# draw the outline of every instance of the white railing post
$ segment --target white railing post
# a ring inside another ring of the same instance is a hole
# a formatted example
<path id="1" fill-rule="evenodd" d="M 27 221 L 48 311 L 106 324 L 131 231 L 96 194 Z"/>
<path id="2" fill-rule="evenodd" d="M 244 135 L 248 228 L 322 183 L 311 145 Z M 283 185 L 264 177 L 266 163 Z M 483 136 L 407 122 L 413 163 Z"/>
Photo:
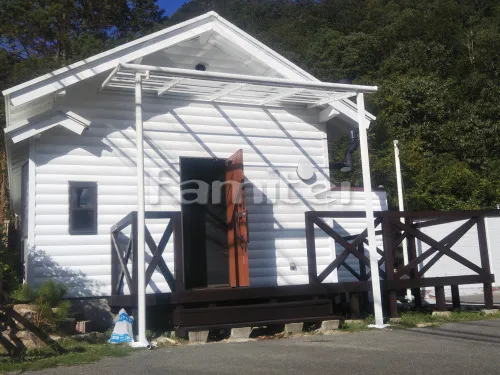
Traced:
<path id="1" fill-rule="evenodd" d="M 369 254 L 372 285 L 372 289 L 375 317 L 375 327 L 380 328 L 384 327 L 382 307 L 382 298 L 381 294 L 379 272 L 377 248 L 374 221 L 374 214 L 372 198 L 371 179 L 367 133 L 367 127 L 368 123 L 365 117 L 364 97 L 362 93 L 357 93 L 357 100 L 358 120 L 360 140 L 360 146 L 362 165 L 363 182 L 365 197 L 366 220 L 369 245 Z"/>
<path id="2" fill-rule="evenodd" d="M 139 346 L 147 346 L 146 329 L 146 304 L 145 295 L 146 291 L 145 278 L 145 205 L 144 182 L 144 159 L 143 136 L 142 99 L 142 77 L 141 73 L 136 73 L 135 79 L 136 123 L 136 137 L 137 159 L 137 248 L 138 280 L 137 279 L 138 291 L 138 336 L 137 340 Z"/>
<path id="3" fill-rule="evenodd" d="M 398 200 L 398 204 L 400 212 L 405 210 L 403 196 L 403 190 L 401 170 L 400 162 L 400 158 L 398 144 L 398 140 L 394 140 L 395 165 L 396 171 L 397 184 Z M 402 243 L 403 253 L 403 260 L 405 266 L 409 263 L 408 248 L 406 239 L 404 239 Z M 406 294 L 408 301 L 414 300 L 410 289 L 407 289 Z M 401 218 L 401 221 L 404 222 L 403 218 Z"/>

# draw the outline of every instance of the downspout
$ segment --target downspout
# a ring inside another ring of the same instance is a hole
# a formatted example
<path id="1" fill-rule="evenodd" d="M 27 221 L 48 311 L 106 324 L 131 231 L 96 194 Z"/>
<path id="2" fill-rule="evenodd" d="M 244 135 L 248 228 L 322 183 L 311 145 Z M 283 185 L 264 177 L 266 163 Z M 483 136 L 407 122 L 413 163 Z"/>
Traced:
<path id="1" fill-rule="evenodd" d="M 353 165 L 352 156 L 353 152 L 357 150 L 359 146 L 359 141 L 357 132 L 355 130 L 351 130 L 349 135 L 350 139 L 350 143 L 345 153 L 344 162 L 343 161 L 344 166 L 339 170 L 342 172 L 351 172 L 353 169 Z"/>
<path id="2" fill-rule="evenodd" d="M 351 172 L 353 169 L 353 165 L 352 154 L 358 149 L 359 145 L 359 141 L 358 134 L 356 130 L 351 130 L 349 134 L 350 142 L 348 147 L 345 153 L 343 162 L 335 163 L 331 163 L 330 166 L 332 169 L 336 169 L 342 172 Z"/>

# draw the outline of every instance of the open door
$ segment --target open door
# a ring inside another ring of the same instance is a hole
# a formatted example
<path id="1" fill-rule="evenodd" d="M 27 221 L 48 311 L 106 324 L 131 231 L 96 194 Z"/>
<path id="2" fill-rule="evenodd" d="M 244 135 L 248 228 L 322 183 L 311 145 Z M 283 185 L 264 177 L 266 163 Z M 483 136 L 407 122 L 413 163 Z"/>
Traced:
<path id="1" fill-rule="evenodd" d="M 226 182 L 225 186 L 226 192 L 226 198 L 228 233 L 229 263 L 230 283 L 231 287 L 236 287 L 249 286 L 248 247 L 248 239 L 247 216 L 244 187 L 243 153 L 241 149 L 226 160 Z"/>

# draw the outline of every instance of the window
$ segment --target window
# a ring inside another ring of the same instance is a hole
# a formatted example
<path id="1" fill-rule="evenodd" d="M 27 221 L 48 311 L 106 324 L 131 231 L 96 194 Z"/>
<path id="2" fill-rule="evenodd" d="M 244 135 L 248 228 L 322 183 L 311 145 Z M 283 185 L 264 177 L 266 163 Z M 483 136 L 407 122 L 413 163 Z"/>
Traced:
<path id="1" fill-rule="evenodd" d="M 93 182 L 69 182 L 69 230 L 70 234 L 97 234 L 97 183 Z"/>

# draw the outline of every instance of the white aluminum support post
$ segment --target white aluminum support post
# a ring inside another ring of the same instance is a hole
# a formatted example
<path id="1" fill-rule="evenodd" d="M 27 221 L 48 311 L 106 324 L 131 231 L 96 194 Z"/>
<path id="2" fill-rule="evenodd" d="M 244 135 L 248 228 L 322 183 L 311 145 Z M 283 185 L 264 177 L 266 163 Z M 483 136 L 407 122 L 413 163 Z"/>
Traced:
<path id="1" fill-rule="evenodd" d="M 359 128 L 360 146 L 362 165 L 363 182 L 365 197 L 366 220 L 369 246 L 369 254 L 372 285 L 372 289 L 375 318 L 375 328 L 384 328 L 382 305 L 382 300 L 380 284 L 378 259 L 374 221 L 374 214 L 372 198 L 371 177 L 369 159 L 369 155 L 367 133 L 367 121 L 365 117 L 365 110 L 363 93 L 357 93 L 357 100 L 358 122 Z"/>
<path id="2" fill-rule="evenodd" d="M 146 302 L 145 295 L 146 291 L 145 278 L 145 205 L 144 180 L 144 156 L 143 133 L 142 98 L 142 73 L 136 73 L 135 78 L 136 129 L 137 167 L 137 244 L 138 281 L 137 279 L 138 291 L 138 317 L 137 321 L 138 325 L 138 329 L 137 346 L 148 346 L 146 335 Z"/>
<path id="3" fill-rule="evenodd" d="M 403 196 L 403 190 L 401 170 L 400 161 L 400 157 L 398 145 L 398 140 L 394 140 L 394 145 L 395 163 L 397 183 L 398 201 L 399 211 L 405 211 Z M 409 261 L 407 242 L 405 238 L 402 243 L 403 253 L 404 265 L 407 265 Z M 413 297 L 410 289 L 407 289 L 406 294 L 408 301 L 412 301 Z M 402 217 L 400 221 L 403 221 Z"/>

